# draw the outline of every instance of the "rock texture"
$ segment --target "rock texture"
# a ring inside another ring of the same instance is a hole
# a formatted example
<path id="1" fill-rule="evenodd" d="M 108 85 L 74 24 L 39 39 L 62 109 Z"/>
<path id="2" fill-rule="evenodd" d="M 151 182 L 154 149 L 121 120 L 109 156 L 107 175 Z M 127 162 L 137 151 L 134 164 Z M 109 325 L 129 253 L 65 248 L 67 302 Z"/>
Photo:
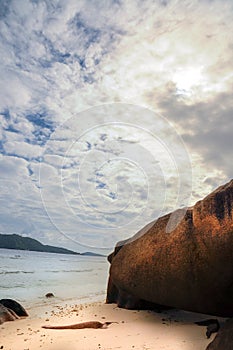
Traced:
<path id="1" fill-rule="evenodd" d="M 118 243 L 114 252 L 108 257 L 111 264 L 106 303 L 116 302 L 120 307 L 139 308 L 145 301 L 152 303 L 203 313 L 227 317 L 233 317 L 233 180 L 220 187 L 202 200 L 196 203 L 194 207 L 188 209 L 180 224 L 172 232 L 167 232 L 167 225 L 172 214 L 167 214 L 147 226 L 131 239 Z M 174 215 L 180 215 L 179 210 Z"/>
<path id="2" fill-rule="evenodd" d="M 224 326 L 221 327 L 219 332 L 216 336 L 214 340 L 210 343 L 206 349 L 207 350 L 233 350 L 233 319 L 231 319 L 227 321 Z"/>
<path id="3" fill-rule="evenodd" d="M 19 318 L 12 310 L 8 309 L 2 305 L 0 303 L 0 324 L 1 324 L 8 321 L 13 321 Z"/>
<path id="4" fill-rule="evenodd" d="M 28 314 L 24 308 L 17 302 L 11 299 L 1 299 L 0 302 L 0 324 L 1 324 L 8 321 L 13 321 L 17 319 L 20 319 L 20 317 L 24 317 L 28 316 Z"/>

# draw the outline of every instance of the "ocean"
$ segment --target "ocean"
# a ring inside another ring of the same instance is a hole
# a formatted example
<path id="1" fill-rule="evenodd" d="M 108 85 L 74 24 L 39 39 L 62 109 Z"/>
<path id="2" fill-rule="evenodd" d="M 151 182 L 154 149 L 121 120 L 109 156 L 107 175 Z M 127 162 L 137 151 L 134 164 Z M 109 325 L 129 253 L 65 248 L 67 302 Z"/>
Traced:
<path id="1" fill-rule="evenodd" d="M 57 302 L 71 301 L 75 300 L 76 302 L 83 303 L 91 301 L 99 301 L 104 299 L 106 295 L 107 282 L 109 265 L 107 261 L 106 257 L 98 257 L 36 252 L 16 250 L 0 249 L 0 299 L 5 298 L 15 299 L 27 308 L 43 305 L 45 301 L 45 294 L 52 293 L 56 297 L 52 299 Z"/>

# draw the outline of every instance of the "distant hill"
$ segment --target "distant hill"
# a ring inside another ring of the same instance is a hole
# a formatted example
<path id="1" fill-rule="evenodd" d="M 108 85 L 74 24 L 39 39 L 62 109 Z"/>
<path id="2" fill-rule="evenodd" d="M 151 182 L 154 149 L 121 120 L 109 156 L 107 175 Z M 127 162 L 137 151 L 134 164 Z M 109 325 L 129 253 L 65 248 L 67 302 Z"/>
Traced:
<path id="1" fill-rule="evenodd" d="M 69 250 L 64 248 L 47 245 L 45 245 L 35 239 L 28 237 L 23 237 L 17 234 L 0 234 L 0 248 L 22 250 L 34 251 L 51 253 L 66 254 L 78 255 L 87 256 L 101 256 L 103 255 L 92 253 L 93 252 L 80 253 Z"/>

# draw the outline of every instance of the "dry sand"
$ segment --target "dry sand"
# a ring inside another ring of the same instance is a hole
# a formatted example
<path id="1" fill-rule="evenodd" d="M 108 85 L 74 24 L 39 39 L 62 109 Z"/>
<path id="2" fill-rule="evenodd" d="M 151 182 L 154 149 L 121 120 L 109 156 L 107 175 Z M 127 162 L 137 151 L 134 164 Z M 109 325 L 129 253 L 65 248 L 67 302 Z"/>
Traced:
<path id="1" fill-rule="evenodd" d="M 208 340 L 205 335 L 206 328 L 195 325 L 194 322 L 202 319 L 209 318 L 209 316 L 195 314 L 187 312 L 174 310 L 161 313 L 157 313 L 150 311 L 136 311 L 121 309 L 117 308 L 115 304 L 107 305 L 102 302 L 92 303 L 80 305 L 57 305 L 53 303 L 42 308 L 29 310 L 30 314 L 28 318 L 12 322 L 7 322 L 0 326 L 0 349 L 7 350 L 66 350 L 108 350 L 112 349 L 135 350 L 157 350 L 161 349 L 180 350 L 204 350 L 209 342 L 214 338 L 214 335 Z M 57 330 L 48 330 L 40 327 L 44 325 L 64 325 L 92 320 L 101 322 L 110 321 L 114 321 L 119 322 L 111 324 L 107 329 Z"/>

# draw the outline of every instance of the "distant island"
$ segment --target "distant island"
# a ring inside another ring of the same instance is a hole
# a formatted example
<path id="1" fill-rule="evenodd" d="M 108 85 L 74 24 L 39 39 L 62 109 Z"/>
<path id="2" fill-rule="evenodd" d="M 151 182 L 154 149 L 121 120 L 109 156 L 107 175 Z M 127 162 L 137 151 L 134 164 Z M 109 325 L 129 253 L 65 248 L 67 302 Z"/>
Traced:
<path id="1" fill-rule="evenodd" d="M 0 248 L 8 249 L 21 250 L 33 251 L 42 252 L 52 253 L 65 254 L 75 255 L 88 256 L 105 256 L 100 254 L 99 254 L 91 252 L 80 253 L 69 250 L 64 248 L 47 245 L 42 244 L 42 243 L 35 239 L 28 237 L 24 237 L 17 234 L 0 234 Z"/>

